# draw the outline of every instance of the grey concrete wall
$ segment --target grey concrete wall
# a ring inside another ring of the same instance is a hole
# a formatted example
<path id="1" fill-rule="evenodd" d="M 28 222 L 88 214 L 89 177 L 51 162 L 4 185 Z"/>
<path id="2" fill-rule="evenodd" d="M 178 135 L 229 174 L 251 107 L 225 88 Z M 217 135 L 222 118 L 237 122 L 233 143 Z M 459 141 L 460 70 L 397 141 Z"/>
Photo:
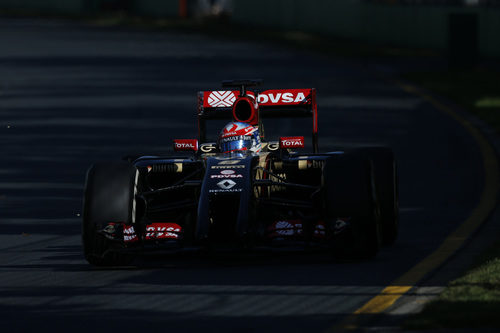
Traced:
<path id="1" fill-rule="evenodd" d="M 448 16 L 453 13 L 474 13 L 478 15 L 479 25 L 479 53 L 484 56 L 500 57 L 500 8 L 462 8 L 458 7 L 382 5 L 364 3 L 358 0 L 277 0 L 273 1 L 265 0 L 234 0 L 233 7 L 233 20 L 240 23 L 265 27 L 300 30 L 311 32 L 324 33 L 338 37 L 354 39 L 369 42 L 421 48 L 446 49 L 448 42 Z"/>

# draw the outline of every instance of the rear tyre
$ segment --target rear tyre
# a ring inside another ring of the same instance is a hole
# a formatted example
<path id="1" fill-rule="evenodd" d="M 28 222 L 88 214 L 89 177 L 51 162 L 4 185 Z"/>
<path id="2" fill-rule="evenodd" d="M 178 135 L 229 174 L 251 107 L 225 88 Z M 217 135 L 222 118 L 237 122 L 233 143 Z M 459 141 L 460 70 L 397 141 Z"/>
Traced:
<path id="1" fill-rule="evenodd" d="M 110 222 L 118 222 L 129 224 L 133 223 L 134 213 L 134 198 L 136 189 L 137 169 L 129 163 L 121 162 L 117 163 L 102 163 L 94 164 L 88 171 L 85 185 L 82 230 L 82 239 L 84 255 L 88 263 L 98 266 L 110 266 L 125 265 L 131 263 L 132 257 L 118 252 L 123 247 L 123 243 L 112 241 L 99 232 Z"/>
<path id="2" fill-rule="evenodd" d="M 370 147 L 361 149 L 362 154 L 373 161 L 376 188 L 380 206 L 382 241 L 383 245 L 388 246 L 393 245 L 397 238 L 399 226 L 399 209 L 398 190 L 397 167 L 393 151 L 389 148 L 383 147 Z"/>
<path id="3" fill-rule="evenodd" d="M 326 161 L 324 172 L 325 198 L 325 215 L 329 233 L 332 239 L 332 249 L 334 257 L 338 260 L 345 261 L 364 259 L 369 259 L 375 257 L 381 245 L 381 235 L 379 223 L 379 210 L 374 192 L 373 173 L 372 165 L 368 159 L 364 159 L 358 156 L 345 154 L 333 156 Z M 346 221 L 345 225 L 342 221 Z"/>

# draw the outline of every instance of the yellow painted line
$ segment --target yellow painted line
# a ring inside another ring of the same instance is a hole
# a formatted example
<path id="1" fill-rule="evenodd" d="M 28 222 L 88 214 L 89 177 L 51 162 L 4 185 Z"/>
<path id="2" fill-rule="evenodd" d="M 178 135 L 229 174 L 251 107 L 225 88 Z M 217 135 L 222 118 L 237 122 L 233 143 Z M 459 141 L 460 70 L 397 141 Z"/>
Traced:
<path id="1" fill-rule="evenodd" d="M 409 291 L 413 286 L 388 286 L 376 297 L 373 298 L 368 302 L 360 308 L 353 313 L 356 314 L 372 314 L 379 313 L 381 308 L 387 308 L 393 304 L 397 298 Z"/>
<path id="2" fill-rule="evenodd" d="M 326 332 L 337 332 L 343 330 L 352 330 L 359 329 L 367 315 L 377 314 L 386 310 L 428 274 L 439 267 L 455 253 L 481 224 L 485 221 L 496 206 L 499 186 L 499 165 L 495 151 L 483 134 L 473 125 L 450 108 L 429 95 L 424 93 L 412 85 L 405 84 L 396 82 L 404 91 L 418 96 L 430 103 L 437 109 L 452 117 L 464 127 L 478 144 L 484 164 L 484 188 L 479 203 L 474 209 L 469 217 L 451 233 L 435 251 L 397 279 L 361 307 L 345 318 L 341 323 L 329 328 Z"/>

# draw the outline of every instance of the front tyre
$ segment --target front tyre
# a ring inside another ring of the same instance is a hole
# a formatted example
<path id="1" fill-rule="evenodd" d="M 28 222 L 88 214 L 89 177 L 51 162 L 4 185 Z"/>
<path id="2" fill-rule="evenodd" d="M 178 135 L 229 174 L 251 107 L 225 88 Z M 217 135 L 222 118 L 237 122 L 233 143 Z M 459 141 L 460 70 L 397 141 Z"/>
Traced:
<path id="1" fill-rule="evenodd" d="M 123 162 L 116 163 L 100 163 L 92 165 L 87 173 L 84 195 L 82 232 L 83 253 L 88 263 L 98 266 L 110 266 L 125 265 L 131 262 L 131 257 L 118 252 L 123 248 L 123 243 L 110 240 L 100 232 L 108 223 L 115 222 L 129 224 L 134 223 L 135 207 L 134 203 L 138 177 L 138 172 L 134 165 Z"/>

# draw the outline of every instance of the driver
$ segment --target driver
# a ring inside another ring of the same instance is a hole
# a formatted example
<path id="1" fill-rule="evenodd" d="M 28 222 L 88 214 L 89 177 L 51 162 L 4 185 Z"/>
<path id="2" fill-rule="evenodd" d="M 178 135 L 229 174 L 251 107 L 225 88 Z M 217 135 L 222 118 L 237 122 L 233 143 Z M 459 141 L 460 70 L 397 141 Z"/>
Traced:
<path id="1" fill-rule="evenodd" d="M 250 153 L 250 152 L 257 153 L 261 152 L 261 143 L 258 128 L 247 123 L 239 122 L 229 122 L 222 130 L 219 135 L 218 144 L 221 153 L 245 152 Z"/>

